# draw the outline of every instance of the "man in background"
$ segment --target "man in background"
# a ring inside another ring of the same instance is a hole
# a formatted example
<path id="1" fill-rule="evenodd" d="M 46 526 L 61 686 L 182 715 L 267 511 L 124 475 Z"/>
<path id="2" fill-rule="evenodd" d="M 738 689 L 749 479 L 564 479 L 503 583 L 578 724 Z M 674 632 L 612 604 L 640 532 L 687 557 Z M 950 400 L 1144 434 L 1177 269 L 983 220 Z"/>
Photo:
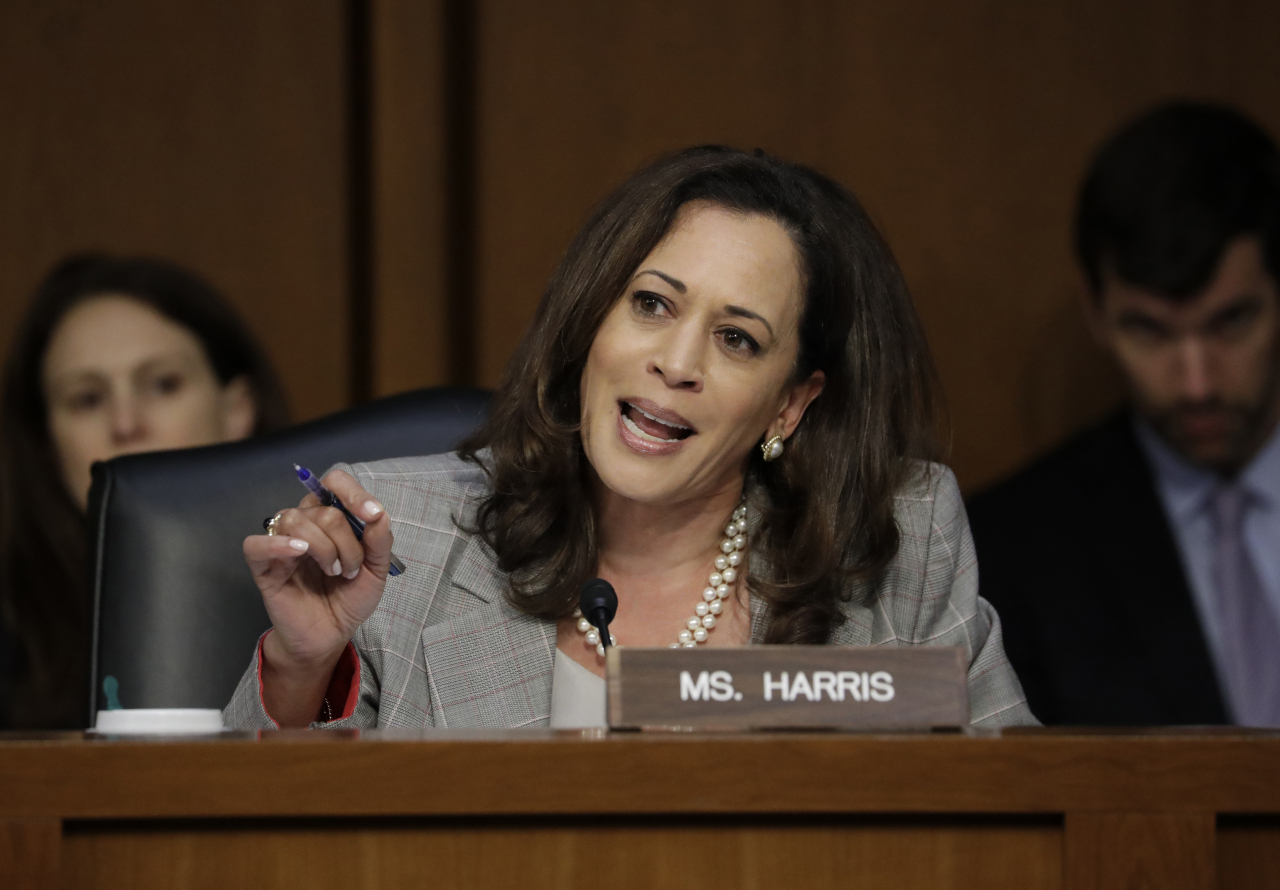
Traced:
<path id="1" fill-rule="evenodd" d="M 1157 108 L 1126 126 L 1101 149 L 1081 191 L 1075 233 L 1085 311 L 1096 340 L 1115 357 L 1128 383 L 1128 407 L 969 503 L 983 595 L 995 605 L 1004 623 L 1006 648 L 1037 717 L 1048 724 L 1280 724 L 1280 348 L 1280 152 L 1261 128 L 1230 109 L 1180 102 Z"/>

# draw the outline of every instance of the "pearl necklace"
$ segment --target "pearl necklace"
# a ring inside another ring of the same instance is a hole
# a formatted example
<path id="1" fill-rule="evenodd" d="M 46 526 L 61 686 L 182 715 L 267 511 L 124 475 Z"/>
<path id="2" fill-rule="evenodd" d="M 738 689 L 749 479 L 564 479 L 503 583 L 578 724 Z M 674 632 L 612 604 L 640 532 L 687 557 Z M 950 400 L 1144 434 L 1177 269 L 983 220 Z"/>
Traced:
<path id="1" fill-rule="evenodd" d="M 719 546 L 720 552 L 714 560 L 715 570 L 708 576 L 708 586 L 702 591 L 701 600 L 696 604 L 693 616 L 687 620 L 674 643 L 669 648 L 693 648 L 707 640 L 709 632 L 713 629 L 736 580 L 747 546 L 745 505 L 739 505 L 734 511 Z M 584 634 L 587 643 L 596 647 L 597 655 L 603 658 L 605 650 L 598 631 L 582 613 L 580 609 L 574 609 L 578 632 Z M 614 645 L 619 644 L 616 635 L 609 632 Z"/>

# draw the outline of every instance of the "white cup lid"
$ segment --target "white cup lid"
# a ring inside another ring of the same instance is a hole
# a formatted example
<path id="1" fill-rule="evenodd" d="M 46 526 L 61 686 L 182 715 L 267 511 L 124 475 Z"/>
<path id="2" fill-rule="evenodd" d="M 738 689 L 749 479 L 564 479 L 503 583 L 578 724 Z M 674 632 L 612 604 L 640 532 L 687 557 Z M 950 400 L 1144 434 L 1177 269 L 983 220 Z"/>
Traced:
<path id="1" fill-rule="evenodd" d="M 222 712 L 217 709 L 117 709 L 98 711 L 94 731 L 101 733 L 120 734 L 193 734 L 218 733 L 223 731 Z"/>

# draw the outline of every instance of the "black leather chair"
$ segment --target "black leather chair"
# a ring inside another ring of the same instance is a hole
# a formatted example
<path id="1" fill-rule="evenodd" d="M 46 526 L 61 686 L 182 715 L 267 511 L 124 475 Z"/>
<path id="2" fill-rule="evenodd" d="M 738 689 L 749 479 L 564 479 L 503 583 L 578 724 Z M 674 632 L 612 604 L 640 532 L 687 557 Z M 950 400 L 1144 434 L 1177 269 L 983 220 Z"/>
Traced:
<path id="1" fill-rule="evenodd" d="M 282 507 L 295 504 L 306 493 L 291 470 L 294 461 L 321 474 L 333 464 L 450 451 L 482 421 L 487 412 L 489 393 L 474 389 L 446 388 L 422 390 L 390 397 L 262 437 L 226 445 L 126 456 L 94 465 L 89 507 L 94 613 L 89 726 L 106 703 L 102 680 L 109 676 L 117 680 L 119 701 L 124 708 L 222 708 L 229 699 L 269 619 L 242 556 L 243 537 L 262 531 L 262 520 Z"/>

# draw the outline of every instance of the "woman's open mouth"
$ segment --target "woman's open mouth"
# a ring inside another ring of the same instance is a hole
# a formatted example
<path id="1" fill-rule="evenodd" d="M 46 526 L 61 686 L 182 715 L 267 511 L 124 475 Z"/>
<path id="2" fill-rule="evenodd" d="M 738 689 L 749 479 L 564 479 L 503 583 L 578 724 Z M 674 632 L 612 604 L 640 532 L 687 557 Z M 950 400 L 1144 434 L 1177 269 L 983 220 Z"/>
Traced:
<path id="1" fill-rule="evenodd" d="M 624 441 L 634 449 L 647 454 L 668 453 L 678 447 L 683 441 L 696 434 L 696 430 L 679 416 L 656 405 L 646 402 L 619 400 L 619 429 Z"/>

